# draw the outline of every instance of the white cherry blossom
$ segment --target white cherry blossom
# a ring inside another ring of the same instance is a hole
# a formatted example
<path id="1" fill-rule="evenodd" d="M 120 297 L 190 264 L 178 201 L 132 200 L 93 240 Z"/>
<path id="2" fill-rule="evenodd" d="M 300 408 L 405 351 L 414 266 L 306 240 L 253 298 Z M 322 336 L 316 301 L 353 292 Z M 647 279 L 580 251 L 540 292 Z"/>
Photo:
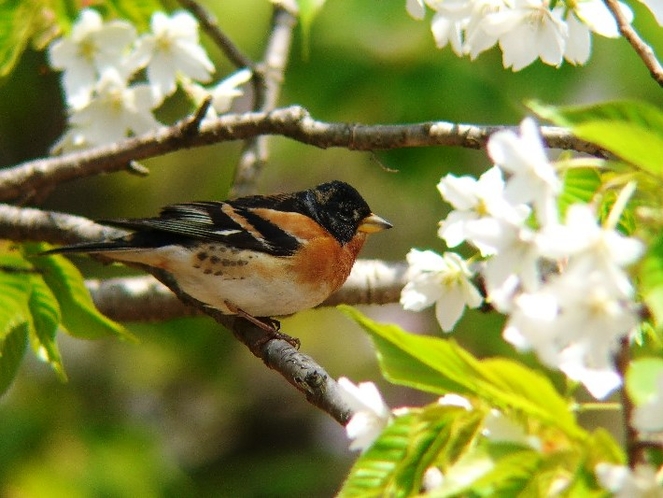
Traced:
<path id="1" fill-rule="evenodd" d="M 566 40 L 568 35 L 568 28 L 561 18 L 561 9 L 557 8 L 550 10 L 548 0 L 513 0 L 510 4 L 510 8 L 502 9 L 497 12 L 487 14 L 482 27 L 485 32 L 498 38 L 500 47 L 503 53 L 503 64 L 505 68 L 510 68 L 517 71 L 527 66 L 539 58 L 548 65 L 559 66 L 562 62 Z"/>
<path id="2" fill-rule="evenodd" d="M 374 383 L 366 382 L 356 385 L 346 378 L 341 376 L 338 381 L 340 395 L 353 411 L 355 413 L 345 427 L 348 438 L 352 440 L 350 450 L 367 450 L 391 420 L 391 412 Z"/>
<path id="3" fill-rule="evenodd" d="M 659 498 L 663 497 L 663 489 L 658 481 L 655 470 L 650 465 L 639 465 L 633 470 L 624 465 L 618 465 L 610 463 L 598 463 L 594 469 L 599 483 L 603 488 L 610 492 L 614 498 Z"/>
<path id="4" fill-rule="evenodd" d="M 469 269 L 466 262 L 455 253 L 445 253 L 441 256 L 433 251 L 420 251 L 413 248 L 406 257 L 409 265 L 408 276 L 408 282 L 403 289 L 401 295 L 401 303 L 405 310 L 419 311 L 434 304 L 437 319 L 444 331 L 450 331 L 462 315 L 465 307 L 476 308 L 482 303 L 482 296 L 470 280 L 472 273 Z"/>
<path id="5" fill-rule="evenodd" d="M 503 220 L 513 224 L 520 224 L 526 219 L 530 210 L 524 205 L 515 206 L 504 198 L 504 182 L 501 170 L 494 166 L 481 175 L 478 180 L 468 176 L 457 177 L 451 174 L 446 175 L 436 186 L 443 198 L 455 208 L 441 223 L 438 234 L 446 242 L 449 247 L 455 247 L 467 239 L 467 228 L 472 221 L 488 218 Z M 494 250 L 476 240 L 471 241 L 484 255 L 491 254 Z"/>
<path id="6" fill-rule="evenodd" d="M 100 73 L 105 69 L 111 67 L 119 68 L 123 66 L 123 59 L 129 46 L 137 39 L 135 29 L 127 22 L 118 20 L 105 23 L 97 11 L 90 9 L 86 9 L 81 12 L 79 19 L 73 26 L 70 36 L 56 40 L 49 47 L 49 60 L 52 67 L 64 71 L 63 78 L 63 85 L 68 105 L 74 108 L 80 108 L 87 104 Z"/>
<path id="7" fill-rule="evenodd" d="M 211 75 L 214 71 L 214 66 L 199 43 L 198 22 L 187 12 L 182 11 L 175 13 L 170 17 L 161 12 L 154 13 L 151 20 L 151 33 L 142 37 L 138 43 L 131 64 L 135 67 L 141 67 L 147 65 L 147 76 L 155 94 L 162 98 L 171 94 L 175 91 L 177 78 L 179 74 L 197 81 L 206 82 L 210 80 Z"/>
<path id="8" fill-rule="evenodd" d="M 515 204 L 526 203 L 533 203 L 537 218 L 542 225 L 557 221 L 557 213 L 556 196 L 561 190 L 561 183 L 553 166 L 548 159 L 545 152 L 542 139 L 535 121 L 529 117 L 522 121 L 519 135 L 510 130 L 499 131 L 490 136 L 487 146 L 488 154 L 496 165 L 511 174 L 505 189 L 505 197 Z"/>
<path id="9" fill-rule="evenodd" d="M 184 90 L 191 96 L 196 105 L 200 105 L 207 97 L 212 97 L 211 105 L 203 121 L 203 122 L 215 119 L 221 114 L 226 113 L 230 108 L 234 99 L 244 94 L 239 87 L 251 79 L 253 73 L 248 69 L 242 69 L 232 74 L 217 84 L 210 88 L 203 87 L 189 80 L 183 83 Z"/>
<path id="10" fill-rule="evenodd" d="M 107 69 L 103 73 L 94 90 L 93 96 L 85 107 L 75 111 L 69 118 L 74 131 L 74 136 L 80 135 L 85 138 L 78 138 L 78 143 L 83 142 L 92 146 L 115 142 L 126 137 L 129 133 L 138 134 L 144 133 L 158 128 L 160 124 L 150 112 L 155 103 L 152 92 L 149 85 L 143 84 L 128 86 L 125 80 L 113 69 Z"/>
<path id="11" fill-rule="evenodd" d="M 663 2 L 660 0 L 640 0 L 640 2 L 646 6 L 651 12 L 655 18 L 657 23 L 663 27 Z"/>
<path id="12" fill-rule="evenodd" d="M 659 432 L 663 431 L 663 400 L 663 374 L 659 374 L 656 380 L 656 391 L 654 395 L 644 403 L 635 407 L 631 420 L 632 425 L 639 431 L 644 432 Z"/>

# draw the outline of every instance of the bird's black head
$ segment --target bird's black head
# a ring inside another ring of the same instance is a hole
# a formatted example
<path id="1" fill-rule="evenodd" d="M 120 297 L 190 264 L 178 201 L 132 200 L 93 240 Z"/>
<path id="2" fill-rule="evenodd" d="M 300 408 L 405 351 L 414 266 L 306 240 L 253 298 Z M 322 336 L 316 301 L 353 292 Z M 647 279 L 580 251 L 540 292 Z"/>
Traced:
<path id="1" fill-rule="evenodd" d="M 308 215 L 326 229 L 342 244 L 350 242 L 357 232 L 361 231 L 369 233 L 392 227 L 389 223 L 372 213 L 368 205 L 356 189 L 346 183 L 337 180 L 322 184 L 301 193 L 301 199 Z"/>

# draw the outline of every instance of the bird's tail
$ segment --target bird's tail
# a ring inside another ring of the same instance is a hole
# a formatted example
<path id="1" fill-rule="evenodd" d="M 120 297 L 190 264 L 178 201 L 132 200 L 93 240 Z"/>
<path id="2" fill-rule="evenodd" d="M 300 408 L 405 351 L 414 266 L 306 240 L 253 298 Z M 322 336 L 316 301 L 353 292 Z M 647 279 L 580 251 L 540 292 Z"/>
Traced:
<path id="1" fill-rule="evenodd" d="M 128 250 L 137 248 L 126 238 L 120 238 L 103 241 L 75 244 L 55 248 L 39 253 L 38 256 L 43 256 L 59 254 L 95 253 Z"/>

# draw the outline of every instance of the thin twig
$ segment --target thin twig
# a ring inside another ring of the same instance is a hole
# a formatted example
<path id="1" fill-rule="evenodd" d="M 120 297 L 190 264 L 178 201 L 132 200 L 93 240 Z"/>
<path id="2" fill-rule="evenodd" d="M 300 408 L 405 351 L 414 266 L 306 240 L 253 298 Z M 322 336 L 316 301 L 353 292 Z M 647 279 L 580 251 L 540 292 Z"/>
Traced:
<path id="1" fill-rule="evenodd" d="M 253 78 L 254 111 L 270 112 L 277 106 L 289 57 L 296 19 L 292 14 L 279 5 L 274 5 L 271 30 L 262 61 L 257 67 L 259 76 Z M 268 140 L 266 136 L 255 136 L 246 141 L 239 159 L 235 173 L 229 197 L 237 197 L 256 193 L 256 186 L 257 180 L 268 158 Z"/>
<path id="2" fill-rule="evenodd" d="M 639 443 L 640 436 L 638 432 L 631 422 L 634 407 L 626 389 L 623 387 L 621 391 L 621 397 L 622 411 L 627 453 L 629 468 L 634 469 L 639 465 L 645 463 L 645 456 L 644 449 Z M 623 381 L 625 381 L 627 370 L 630 363 L 630 343 L 628 337 L 623 337 L 620 342 L 620 347 L 615 361 L 617 370 Z"/>
<path id="3" fill-rule="evenodd" d="M 182 135 L 192 136 L 199 133 L 201 124 L 207 113 L 212 103 L 213 97 L 209 94 L 203 101 L 193 115 L 188 118 L 188 123 L 182 127 Z"/>
<path id="4" fill-rule="evenodd" d="M 620 7 L 618 0 L 604 0 L 607 7 L 611 12 L 617 23 L 620 32 L 630 44 L 649 70 L 652 77 L 660 86 L 663 86 L 663 67 L 657 58 L 651 46 L 644 42 L 644 41 L 633 28 L 626 16 Z"/>
<path id="5" fill-rule="evenodd" d="M 224 53 L 229 60 L 238 68 L 246 68 L 254 69 L 254 62 L 240 50 L 238 46 L 223 32 L 218 24 L 217 19 L 206 9 L 195 0 L 178 0 L 180 4 L 192 14 L 198 21 L 203 29 L 212 40 Z"/>
<path id="6" fill-rule="evenodd" d="M 490 134 L 502 129 L 511 129 L 517 132 L 517 127 L 482 126 L 469 124 L 459 124 L 440 121 L 398 125 L 369 125 L 315 121 L 304 108 L 292 106 L 268 112 L 228 114 L 201 126 L 198 134 L 193 135 L 185 133 L 191 118 L 185 119 L 171 126 L 120 142 L 58 157 L 38 159 L 0 170 L 0 201 L 12 201 L 29 197 L 42 190 L 70 180 L 125 170 L 129 162 L 162 155 L 173 151 L 228 141 L 243 140 L 261 135 L 279 135 L 322 148 L 342 147 L 354 150 L 370 151 L 412 147 L 455 146 L 478 149 L 484 146 Z M 565 129 L 556 127 L 542 127 L 541 132 L 547 145 L 552 148 L 568 149 L 599 156 L 605 155 L 600 147 L 575 137 Z"/>

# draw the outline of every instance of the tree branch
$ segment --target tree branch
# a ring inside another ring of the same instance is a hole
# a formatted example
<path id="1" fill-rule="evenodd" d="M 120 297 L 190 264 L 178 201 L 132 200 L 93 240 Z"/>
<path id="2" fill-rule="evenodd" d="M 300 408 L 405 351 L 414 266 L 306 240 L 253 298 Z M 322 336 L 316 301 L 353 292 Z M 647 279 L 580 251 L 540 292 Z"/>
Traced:
<path id="1" fill-rule="evenodd" d="M 611 12 L 617 23 L 620 32 L 633 48 L 637 54 L 645 64 L 654 80 L 661 86 L 663 86 L 663 67 L 658 60 L 651 46 L 644 42 L 644 41 L 632 27 L 619 5 L 618 0 L 604 0 L 607 7 Z"/>
<path id="2" fill-rule="evenodd" d="M 299 352 L 287 341 L 271 338 L 267 332 L 241 318 L 222 314 L 182 292 L 169 274 L 162 270 L 139 265 L 134 265 L 153 275 L 158 281 L 145 277 L 124 278 L 105 282 L 92 281 L 87 284 L 100 310 L 113 318 L 122 320 L 153 319 L 157 317 L 161 320 L 195 314 L 207 314 L 229 330 L 270 368 L 276 370 L 291 384 L 304 394 L 309 402 L 328 413 L 342 424 L 347 423 L 352 413 L 339 394 L 337 384 L 329 374 L 309 356 Z M 0 237 L 15 240 L 43 240 L 54 243 L 77 243 L 119 236 L 125 232 L 97 224 L 87 219 L 62 213 L 46 212 L 37 209 L 0 205 Z M 359 261 L 346 285 L 325 303 L 330 305 L 346 302 L 357 304 L 395 302 L 404 283 L 405 263 L 385 263 L 378 261 Z"/>
<path id="3" fill-rule="evenodd" d="M 240 49 L 221 29 L 216 18 L 206 9 L 195 0 L 178 0 L 181 6 L 188 10 L 198 21 L 202 28 L 212 40 L 223 52 L 230 62 L 239 68 L 248 68 L 254 71 L 254 62 L 247 56 Z"/>
<path id="4" fill-rule="evenodd" d="M 354 150 L 374 151 L 408 147 L 455 146 L 478 149 L 484 146 L 490 134 L 505 128 L 517 131 L 517 127 L 485 126 L 440 121 L 398 125 L 372 125 L 324 122 L 313 119 L 306 110 L 297 105 L 268 112 L 256 112 L 224 115 L 213 122 L 203 124 L 197 134 L 188 133 L 193 118 L 189 117 L 171 126 L 117 143 L 57 157 L 38 159 L 0 170 L 0 201 L 13 201 L 29 197 L 42 190 L 73 179 L 126 170 L 127 164 L 181 149 L 203 146 L 226 141 L 243 140 L 261 135 L 279 135 L 322 148 L 342 147 Z M 573 150 L 599 156 L 606 155 L 600 147 L 575 137 L 561 127 L 542 127 L 541 132 L 548 147 Z"/>
<path id="5" fill-rule="evenodd" d="M 274 5 L 270 35 L 264 54 L 263 61 L 256 67 L 258 76 L 254 77 L 254 111 L 268 112 L 274 110 L 278 102 L 288 61 L 296 19 L 293 15 L 279 5 Z M 268 137 L 261 135 L 247 140 L 240 155 L 230 193 L 230 197 L 237 197 L 256 193 L 256 181 L 268 159 Z"/>
<path id="6" fill-rule="evenodd" d="M 240 317 L 222 314 L 219 310 L 208 307 L 180 290 L 171 275 L 161 269 L 142 267 L 174 292 L 181 301 L 210 316 L 233 333 L 256 357 L 260 358 L 267 367 L 276 371 L 305 396 L 308 402 L 326 412 L 342 425 L 346 424 L 352 416 L 352 410 L 342 399 L 336 382 L 313 358 L 300 352 L 288 342 L 279 338 L 270 337 L 269 333 Z"/>
<path id="7" fill-rule="evenodd" d="M 87 280 L 86 284 L 97 307 L 103 314 L 117 321 L 134 321 L 157 322 L 201 314 L 199 310 L 183 303 L 165 286 L 150 276 L 124 277 L 103 280 Z M 341 303 L 355 305 L 395 303 L 399 301 L 401 289 L 405 284 L 405 273 L 407 266 L 404 262 L 385 262 L 377 260 L 360 260 L 356 262 L 350 275 L 344 285 L 319 306 L 334 306 Z"/>
<path id="8" fill-rule="evenodd" d="M 634 470 L 638 465 L 646 463 L 644 449 L 639 443 L 640 435 L 631 422 L 634 406 L 624 385 L 621 390 L 621 400 L 625 439 L 629 467 Z M 620 342 L 620 346 L 615 359 L 615 365 L 624 383 L 630 360 L 630 343 L 628 337 L 623 337 Z"/>

